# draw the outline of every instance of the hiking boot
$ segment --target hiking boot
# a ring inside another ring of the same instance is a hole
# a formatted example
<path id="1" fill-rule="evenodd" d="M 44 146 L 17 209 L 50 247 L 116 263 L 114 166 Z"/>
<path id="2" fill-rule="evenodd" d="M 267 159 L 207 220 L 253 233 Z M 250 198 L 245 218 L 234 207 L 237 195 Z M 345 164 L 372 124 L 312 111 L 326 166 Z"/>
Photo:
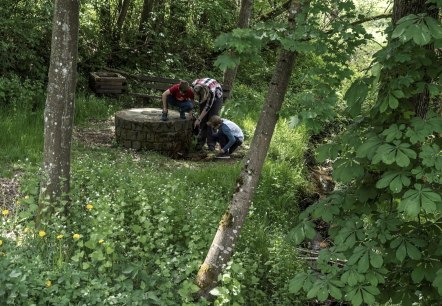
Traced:
<path id="1" fill-rule="evenodd" d="M 180 119 L 186 119 L 185 112 L 184 111 L 180 111 Z"/>
<path id="2" fill-rule="evenodd" d="M 229 153 L 225 152 L 226 153 L 220 153 L 215 156 L 215 158 L 222 159 L 230 159 L 230 157 Z"/>
<path id="3" fill-rule="evenodd" d="M 168 113 L 166 112 L 162 112 L 161 120 L 163 121 L 167 121 L 168 119 Z"/>

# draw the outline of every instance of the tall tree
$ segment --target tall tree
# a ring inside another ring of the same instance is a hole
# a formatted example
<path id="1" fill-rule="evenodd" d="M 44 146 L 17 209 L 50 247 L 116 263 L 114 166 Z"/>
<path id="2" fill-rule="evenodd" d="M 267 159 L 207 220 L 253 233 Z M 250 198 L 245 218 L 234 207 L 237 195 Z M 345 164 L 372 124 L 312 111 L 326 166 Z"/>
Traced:
<path id="1" fill-rule="evenodd" d="M 140 19 L 139 27 L 138 32 L 139 30 L 139 39 L 141 42 L 145 42 L 148 36 L 148 30 L 149 22 L 151 19 L 154 6 L 155 2 L 155 0 L 144 0 L 143 2 L 143 6 Z"/>
<path id="2" fill-rule="evenodd" d="M 253 4 L 253 0 L 242 0 L 241 5 L 238 22 L 238 28 L 247 28 L 249 25 L 250 20 L 252 12 Z M 230 89 L 231 93 L 233 90 L 233 84 L 237 73 L 238 67 L 238 65 L 234 66 L 236 67 L 226 69 L 224 73 L 223 80 L 223 86 Z"/>
<path id="3" fill-rule="evenodd" d="M 232 256 L 236 242 L 239 236 L 250 206 L 251 201 L 255 192 L 272 137 L 278 117 L 278 113 L 281 108 L 288 85 L 296 57 L 296 52 L 282 49 L 270 83 L 264 106 L 259 119 L 249 151 L 244 160 L 244 164 L 237 182 L 236 191 L 228 208 L 221 220 L 214 238 L 207 255 L 199 270 L 197 277 L 196 282 L 200 289 L 198 296 L 202 296 L 206 297 L 210 295 L 210 290 L 216 286 L 217 282 L 217 277 Z M 296 17 L 300 9 L 301 1 L 293 1 L 289 10 L 289 31 L 294 31 Z"/>
<path id="4" fill-rule="evenodd" d="M 55 3 L 53 23 L 50 64 L 48 78 L 47 96 L 44 117 L 44 152 L 43 175 L 41 183 L 41 199 L 40 212 L 44 211 L 48 199 L 51 205 L 64 194 L 70 191 L 70 170 L 71 144 L 74 110 L 77 67 L 79 18 L 80 0 L 57 0 Z"/>
<path id="5" fill-rule="evenodd" d="M 123 0 L 121 4 L 121 6 L 119 6 L 118 16 L 116 24 L 116 26 L 114 34 L 114 43 L 118 44 L 120 40 L 122 30 L 127 14 L 131 1 L 132 0 Z"/>

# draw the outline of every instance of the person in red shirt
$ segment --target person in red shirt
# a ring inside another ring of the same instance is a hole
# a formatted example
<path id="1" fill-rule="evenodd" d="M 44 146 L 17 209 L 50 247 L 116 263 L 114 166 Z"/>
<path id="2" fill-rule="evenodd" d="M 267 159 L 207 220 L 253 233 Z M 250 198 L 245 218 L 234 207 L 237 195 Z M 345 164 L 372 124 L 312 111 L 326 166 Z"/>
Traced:
<path id="1" fill-rule="evenodd" d="M 171 105 L 179 108 L 180 116 L 181 119 L 186 119 L 185 112 L 189 112 L 190 116 L 192 115 L 193 106 L 194 102 L 194 94 L 187 81 L 181 80 L 179 84 L 175 84 L 168 89 L 162 94 L 162 98 L 163 108 L 161 120 L 166 122 L 168 119 L 168 109 L 169 105 Z"/>

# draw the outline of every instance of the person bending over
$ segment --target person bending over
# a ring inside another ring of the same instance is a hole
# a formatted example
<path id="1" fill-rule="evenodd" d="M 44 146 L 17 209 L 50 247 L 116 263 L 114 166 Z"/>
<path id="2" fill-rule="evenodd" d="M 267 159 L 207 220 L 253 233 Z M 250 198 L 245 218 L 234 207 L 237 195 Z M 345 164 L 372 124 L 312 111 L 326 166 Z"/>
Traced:
<path id="1" fill-rule="evenodd" d="M 244 139 L 244 135 L 241 129 L 238 125 L 231 121 L 220 117 L 215 115 L 210 118 L 207 124 L 214 129 L 219 130 L 215 133 L 211 135 L 214 142 L 219 142 L 221 148 L 219 153 L 215 158 L 230 158 L 230 154 L 231 154 L 243 143 Z"/>
<path id="2" fill-rule="evenodd" d="M 208 149 L 211 151 L 215 150 L 215 144 L 210 136 L 213 132 L 211 127 L 207 126 L 207 122 L 213 115 L 219 115 L 223 102 L 223 91 L 221 85 L 214 79 L 208 78 L 196 79 L 192 84 L 195 97 L 199 102 L 199 115 L 194 124 L 195 129 L 199 127 L 199 132 L 197 139 L 196 150 L 198 151 L 202 150 L 203 146 L 207 143 Z"/>
<path id="3" fill-rule="evenodd" d="M 168 109 L 169 105 L 171 105 L 179 108 L 180 116 L 181 119 L 186 119 L 185 112 L 189 112 L 189 115 L 192 116 L 194 94 L 187 81 L 181 80 L 179 84 L 175 84 L 162 93 L 162 98 L 163 108 L 161 120 L 166 122 L 168 119 Z"/>

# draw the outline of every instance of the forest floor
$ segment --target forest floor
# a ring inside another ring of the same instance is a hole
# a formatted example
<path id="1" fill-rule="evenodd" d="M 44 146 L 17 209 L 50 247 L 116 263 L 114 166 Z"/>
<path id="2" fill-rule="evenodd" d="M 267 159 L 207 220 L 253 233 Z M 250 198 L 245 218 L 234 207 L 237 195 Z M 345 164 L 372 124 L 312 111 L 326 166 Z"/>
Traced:
<path id="1" fill-rule="evenodd" d="M 112 117 L 107 120 L 90 120 L 86 126 L 82 126 L 74 127 L 73 134 L 73 141 L 81 144 L 87 147 L 94 148 L 100 147 L 107 148 L 116 147 L 114 121 Z M 0 212 L 4 210 L 13 211 L 17 200 L 21 197 L 19 184 L 22 173 L 21 171 L 16 171 L 12 178 L 0 178 Z M 201 152 L 191 152 L 177 161 L 212 162 L 222 162 L 226 163 L 235 162 L 243 158 L 248 148 L 243 145 L 233 154 L 230 159 L 219 159 L 215 158 L 215 153 L 205 151 Z M 138 152 L 133 152 L 136 154 L 143 154 Z"/>

